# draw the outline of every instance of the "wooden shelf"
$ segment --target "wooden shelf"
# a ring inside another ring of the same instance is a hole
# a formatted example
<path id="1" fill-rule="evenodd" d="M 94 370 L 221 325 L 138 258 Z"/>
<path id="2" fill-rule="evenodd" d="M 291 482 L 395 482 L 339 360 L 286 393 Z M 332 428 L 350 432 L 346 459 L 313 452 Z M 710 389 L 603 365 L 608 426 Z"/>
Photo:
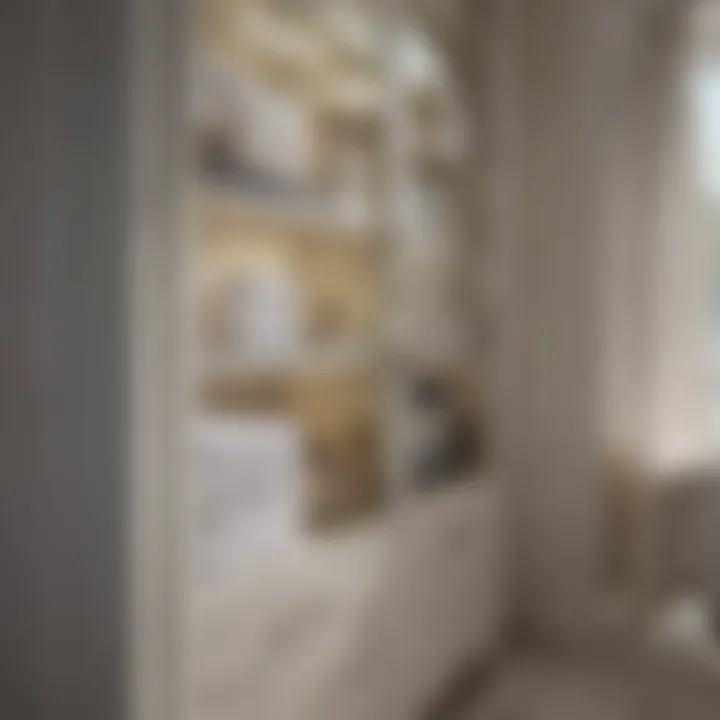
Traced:
<path id="1" fill-rule="evenodd" d="M 337 242 L 346 241 L 362 243 L 369 243 L 378 236 L 378 228 L 369 220 L 357 224 L 344 221 L 331 213 L 326 203 L 312 199 L 290 200 L 263 194 L 253 194 L 242 189 L 205 184 L 200 190 L 200 216 L 205 226 L 218 224 L 222 226 L 232 225 L 236 227 L 251 228 L 293 235 L 299 237 L 324 238 Z"/>
<path id="2" fill-rule="evenodd" d="M 378 355 L 356 350 L 346 350 L 335 352 L 327 351 L 315 354 L 307 354 L 281 362 L 271 363 L 260 360 L 229 358 L 219 359 L 205 363 L 202 373 L 207 381 L 253 381 L 257 379 L 288 378 L 321 374 L 325 376 L 330 375 L 365 374 L 374 370 L 378 365 Z"/>
<path id="3" fill-rule="evenodd" d="M 241 69 L 262 77 L 274 84 L 279 84 L 312 102 L 328 102 L 328 93 L 334 97 L 329 104 L 344 106 L 348 104 L 345 90 L 349 85 L 358 82 L 379 87 L 382 82 L 382 54 L 370 46 L 364 48 L 319 18 L 302 18 L 271 8 L 260 2 L 246 2 L 241 5 L 227 0 L 206 0 L 204 31 L 201 36 L 198 54 L 228 68 Z M 374 101 L 360 103 L 359 111 L 363 114 L 381 112 L 380 104 Z M 358 109 L 355 102 L 351 102 L 347 109 Z"/>

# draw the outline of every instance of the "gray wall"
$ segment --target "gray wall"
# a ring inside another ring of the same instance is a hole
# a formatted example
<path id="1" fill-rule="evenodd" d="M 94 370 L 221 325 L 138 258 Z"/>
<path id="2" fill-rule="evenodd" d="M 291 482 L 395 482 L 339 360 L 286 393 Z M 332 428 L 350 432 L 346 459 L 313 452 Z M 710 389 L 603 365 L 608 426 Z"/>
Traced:
<path id="1" fill-rule="evenodd" d="M 12 720 L 112 720 L 124 714 L 124 522 L 124 279 L 127 200 L 127 11 L 123 0 L 8 0 L 2 4 L 0 24 L 0 71 L 3 75 L 0 216 L 0 659 L 0 716 Z"/>
<path id="2" fill-rule="evenodd" d="M 501 239 L 513 247 L 507 254 L 508 290 L 502 310 L 503 342 L 500 349 L 499 411 L 498 431 L 500 475 L 505 483 L 514 562 L 513 572 L 519 624 L 530 634 L 554 641 L 576 642 L 591 632 L 599 594 L 602 530 L 601 471 L 599 437 L 599 396 L 600 369 L 597 356 L 600 326 L 598 261 L 603 240 L 600 168 L 605 139 L 604 69 L 607 58 L 604 5 L 588 0 L 574 2 L 518 0 L 513 32 L 515 107 L 519 119 L 513 160 L 516 186 L 505 212 L 518 214 Z"/>

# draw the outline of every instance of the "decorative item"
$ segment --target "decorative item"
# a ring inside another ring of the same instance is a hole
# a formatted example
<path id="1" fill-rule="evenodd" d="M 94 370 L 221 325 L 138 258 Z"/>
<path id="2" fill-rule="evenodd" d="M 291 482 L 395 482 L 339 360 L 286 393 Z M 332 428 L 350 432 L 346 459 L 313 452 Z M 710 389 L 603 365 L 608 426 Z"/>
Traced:
<path id="1" fill-rule="evenodd" d="M 288 199 L 305 196 L 311 187 L 313 137 L 311 117 L 301 105 L 288 96 L 266 84 L 254 81 L 251 77 L 237 75 L 206 63 L 197 70 L 196 119 L 199 126 L 199 152 L 201 168 L 207 177 L 215 181 L 241 188 L 256 194 L 278 196 Z"/>
<path id="2" fill-rule="evenodd" d="M 290 270 L 281 266 L 269 268 L 249 268 L 229 278 L 217 287 L 208 299 L 208 315 L 207 324 L 210 352 L 216 357 L 262 367 L 284 367 L 295 361 L 301 350 L 301 325 L 299 319 L 298 292 Z"/>
<path id="3" fill-rule="evenodd" d="M 411 444 L 414 460 L 412 467 L 415 480 L 420 488 L 433 487 L 455 481 L 478 467 L 481 454 L 480 441 L 480 428 L 468 409 L 462 406 L 450 382 L 442 378 L 431 376 L 420 376 L 411 383 L 410 395 L 411 401 Z"/>

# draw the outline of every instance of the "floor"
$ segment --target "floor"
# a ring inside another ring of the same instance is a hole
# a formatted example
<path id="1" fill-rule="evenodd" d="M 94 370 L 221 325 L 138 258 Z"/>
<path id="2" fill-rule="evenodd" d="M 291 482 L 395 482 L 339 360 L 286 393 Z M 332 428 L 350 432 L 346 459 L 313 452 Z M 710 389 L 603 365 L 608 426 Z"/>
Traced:
<path id="1" fill-rule="evenodd" d="M 631 678 L 611 666 L 592 661 L 561 659 L 553 656 L 534 653 L 511 661 L 490 689 L 483 691 L 457 720 L 634 720 L 638 719 L 636 695 Z"/>
<path id="2" fill-rule="evenodd" d="M 715 720 L 720 717 L 720 646 L 708 630 L 706 607 L 696 598 L 685 598 L 675 603 L 658 617 L 657 625 L 649 630 L 644 641 L 632 642 L 620 641 L 601 651 L 578 656 L 565 657 L 545 652 L 527 652 L 505 663 L 497 678 L 484 688 L 456 720 Z"/>

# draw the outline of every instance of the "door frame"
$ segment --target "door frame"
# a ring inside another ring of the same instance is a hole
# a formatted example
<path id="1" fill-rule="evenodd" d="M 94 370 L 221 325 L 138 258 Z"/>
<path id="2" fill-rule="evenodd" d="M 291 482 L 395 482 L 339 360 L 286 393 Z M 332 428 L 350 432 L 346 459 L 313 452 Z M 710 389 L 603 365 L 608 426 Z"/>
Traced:
<path id="1" fill-rule="evenodd" d="M 184 436 L 192 392 L 189 274 L 192 228 L 190 202 L 190 153 L 188 113 L 191 15 L 189 0 L 130 0 L 128 116 L 131 138 L 130 176 L 131 196 L 128 262 L 128 361 L 130 400 L 128 418 L 130 493 L 127 534 L 128 680 L 128 716 L 133 720 L 188 720 L 188 624 L 189 518 Z"/>

